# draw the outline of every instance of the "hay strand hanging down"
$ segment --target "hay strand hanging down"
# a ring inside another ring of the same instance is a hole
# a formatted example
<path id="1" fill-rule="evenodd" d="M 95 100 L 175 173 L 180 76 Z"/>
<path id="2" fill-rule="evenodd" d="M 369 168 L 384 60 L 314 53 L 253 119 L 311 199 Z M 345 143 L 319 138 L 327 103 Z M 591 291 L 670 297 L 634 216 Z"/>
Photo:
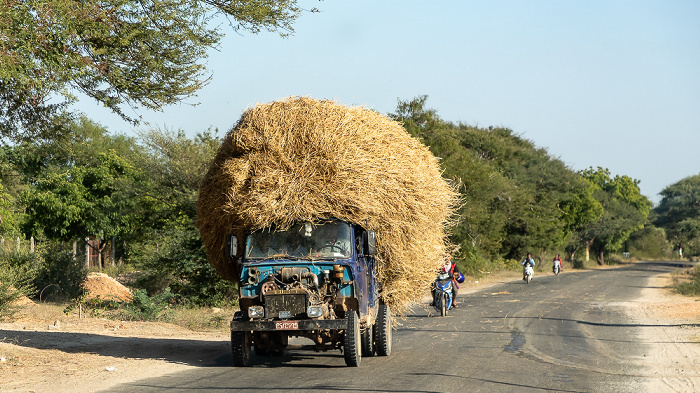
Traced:
<path id="1" fill-rule="evenodd" d="M 242 237 L 246 231 L 273 226 L 286 227 L 294 222 L 333 217 L 368 226 L 377 233 L 376 273 L 381 283 L 383 300 L 399 313 L 425 295 L 445 254 L 451 247 L 446 235 L 459 197 L 454 187 L 442 178 L 438 161 L 426 147 L 407 133 L 399 123 L 366 108 L 344 106 L 331 101 L 292 97 L 287 99 L 259 105 L 246 111 L 224 140 L 201 186 L 197 208 L 197 223 L 211 264 L 227 279 L 238 280 L 236 261 L 226 256 L 226 236 L 232 233 Z"/>

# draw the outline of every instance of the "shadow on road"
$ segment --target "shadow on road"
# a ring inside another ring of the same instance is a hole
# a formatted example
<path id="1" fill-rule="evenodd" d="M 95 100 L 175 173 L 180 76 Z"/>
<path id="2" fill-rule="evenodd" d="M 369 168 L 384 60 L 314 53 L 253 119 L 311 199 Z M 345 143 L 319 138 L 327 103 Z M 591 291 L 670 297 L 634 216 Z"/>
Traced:
<path id="1" fill-rule="evenodd" d="M 227 341 L 218 341 L 162 338 L 121 337 L 85 333 L 11 330 L 1 330 L 0 335 L 0 340 L 9 341 L 25 347 L 40 349 L 54 349 L 69 353 L 93 353 L 98 355 L 124 358 L 159 359 L 175 363 L 198 366 L 221 366 L 221 355 L 229 345 Z"/>

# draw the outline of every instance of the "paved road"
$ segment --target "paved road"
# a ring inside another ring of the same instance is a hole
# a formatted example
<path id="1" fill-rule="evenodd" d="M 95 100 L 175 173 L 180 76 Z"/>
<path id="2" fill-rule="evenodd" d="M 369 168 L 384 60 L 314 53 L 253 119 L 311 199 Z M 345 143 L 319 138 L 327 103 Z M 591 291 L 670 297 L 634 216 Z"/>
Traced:
<path id="1" fill-rule="evenodd" d="M 346 368 L 340 351 L 317 353 L 299 348 L 290 350 L 283 357 L 254 357 L 253 367 L 235 369 L 231 364 L 228 343 L 222 342 L 221 356 L 209 366 L 160 378 L 144 380 L 111 388 L 111 392 L 147 392 L 200 391 L 215 392 L 256 391 L 288 392 L 305 391 L 380 392 L 526 392 L 543 391 L 570 392 L 642 392 L 645 379 L 644 358 L 649 350 L 637 338 L 642 329 L 655 327 L 636 323 L 625 312 L 622 304 L 637 298 L 651 276 L 671 271 L 680 265 L 672 263 L 650 262 L 614 269 L 538 276 L 529 284 L 519 281 L 494 286 L 461 298 L 460 307 L 446 317 L 436 317 L 433 310 L 417 307 L 404 319 L 394 334 L 394 351 L 390 357 L 363 358 L 359 368 Z"/>

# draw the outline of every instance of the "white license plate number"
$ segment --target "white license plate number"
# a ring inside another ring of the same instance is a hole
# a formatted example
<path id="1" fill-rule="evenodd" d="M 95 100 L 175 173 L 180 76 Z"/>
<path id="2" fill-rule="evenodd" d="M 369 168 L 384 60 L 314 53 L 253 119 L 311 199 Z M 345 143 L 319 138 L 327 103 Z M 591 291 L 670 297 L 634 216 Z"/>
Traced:
<path id="1" fill-rule="evenodd" d="M 275 329 L 278 330 L 297 330 L 299 329 L 298 325 L 298 321 L 294 320 L 295 321 L 279 321 L 275 322 Z"/>

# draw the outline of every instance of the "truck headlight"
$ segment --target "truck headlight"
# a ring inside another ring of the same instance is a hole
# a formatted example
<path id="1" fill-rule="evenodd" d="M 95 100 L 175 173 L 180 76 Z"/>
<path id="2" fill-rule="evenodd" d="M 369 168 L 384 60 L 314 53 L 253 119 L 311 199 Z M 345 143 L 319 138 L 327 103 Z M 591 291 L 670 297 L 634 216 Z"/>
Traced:
<path id="1" fill-rule="evenodd" d="M 262 306 L 250 306 L 248 309 L 248 316 L 251 318 L 263 318 L 264 316 L 264 307 Z"/>
<path id="2" fill-rule="evenodd" d="M 323 310 L 321 306 L 309 306 L 307 309 L 307 316 L 311 318 L 315 318 L 320 317 L 323 315 Z"/>

